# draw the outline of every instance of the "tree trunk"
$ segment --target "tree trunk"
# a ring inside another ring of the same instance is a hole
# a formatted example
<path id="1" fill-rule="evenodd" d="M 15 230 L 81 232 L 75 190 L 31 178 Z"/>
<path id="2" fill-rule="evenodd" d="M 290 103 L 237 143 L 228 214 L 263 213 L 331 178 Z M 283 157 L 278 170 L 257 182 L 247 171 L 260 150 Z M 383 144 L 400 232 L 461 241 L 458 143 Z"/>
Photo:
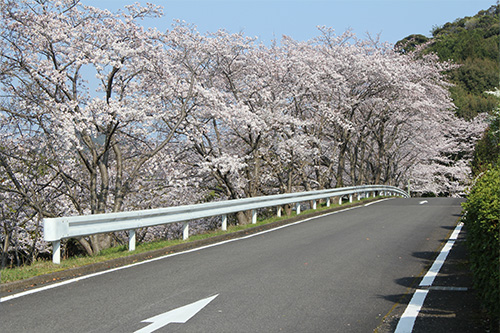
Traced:
<path id="1" fill-rule="evenodd" d="M 86 239 L 82 237 L 78 237 L 77 240 L 80 244 L 84 248 L 88 255 L 93 255 L 94 253 L 91 245 Z"/>
<path id="2" fill-rule="evenodd" d="M 1 263 L 1 267 L 2 269 L 5 268 L 7 261 L 7 254 L 10 238 L 10 233 L 8 233 L 6 232 L 4 241 L 2 254 Z"/>
<path id="3" fill-rule="evenodd" d="M 245 225 L 250 223 L 251 221 L 251 216 L 249 219 L 248 213 L 250 212 L 246 211 L 241 211 L 243 212 L 239 212 L 236 214 L 239 226 L 240 225 Z"/>
<path id="4" fill-rule="evenodd" d="M 336 176 L 336 187 L 343 187 L 344 185 L 343 180 L 343 176 L 345 164 L 345 157 L 342 153 L 339 157 L 339 159 Z"/>
<path id="5" fill-rule="evenodd" d="M 112 234 L 108 233 L 104 234 L 90 235 L 92 250 L 92 255 L 96 255 L 102 250 L 109 248 L 113 245 L 113 238 Z"/>

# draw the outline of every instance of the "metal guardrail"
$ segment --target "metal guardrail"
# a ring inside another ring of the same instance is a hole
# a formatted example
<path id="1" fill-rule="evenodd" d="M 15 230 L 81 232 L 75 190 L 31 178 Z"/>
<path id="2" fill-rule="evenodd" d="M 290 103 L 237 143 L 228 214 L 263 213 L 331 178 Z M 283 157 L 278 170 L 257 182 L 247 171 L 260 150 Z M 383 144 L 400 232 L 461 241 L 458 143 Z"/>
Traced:
<path id="1" fill-rule="evenodd" d="M 62 239 L 85 236 L 102 233 L 129 230 L 129 251 L 135 250 L 135 229 L 164 224 L 183 222 L 183 239 L 187 239 L 189 235 L 189 221 L 197 219 L 222 215 L 222 230 L 227 230 L 227 214 L 243 211 L 252 211 L 252 223 L 255 224 L 257 220 L 257 209 L 279 206 L 278 215 L 281 216 L 281 206 L 287 204 L 296 204 L 297 214 L 300 214 L 300 202 L 313 201 L 315 207 L 317 200 L 327 199 L 327 206 L 330 206 L 330 198 L 339 196 L 339 204 L 342 204 L 343 196 L 348 196 L 351 203 L 354 195 L 358 195 L 358 201 L 361 196 L 367 197 L 371 192 L 375 197 L 377 192 L 383 195 L 397 195 L 405 197 L 410 197 L 406 192 L 396 187 L 381 185 L 367 185 L 361 186 L 338 188 L 325 190 L 273 195 L 199 204 L 147 210 L 65 217 L 53 218 L 47 218 L 43 219 L 44 233 L 44 240 L 53 243 L 53 263 L 60 264 L 60 243 Z"/>

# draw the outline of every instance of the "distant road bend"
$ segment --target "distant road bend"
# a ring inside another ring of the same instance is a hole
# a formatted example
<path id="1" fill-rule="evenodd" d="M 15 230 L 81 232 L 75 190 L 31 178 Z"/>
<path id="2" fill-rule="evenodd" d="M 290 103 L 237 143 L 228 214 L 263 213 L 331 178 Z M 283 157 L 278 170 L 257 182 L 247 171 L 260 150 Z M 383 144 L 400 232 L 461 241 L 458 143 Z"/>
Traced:
<path id="1" fill-rule="evenodd" d="M 443 198 L 420 198 L 406 199 L 394 198 L 304 221 L 244 238 L 178 254 L 102 274 L 24 296 L 2 301 L 0 332 L 278 332 L 371 332 L 379 326 L 383 318 L 393 310 L 394 306 L 416 280 L 421 279 L 429 259 L 433 258 L 457 223 L 461 210 L 461 199 Z"/>

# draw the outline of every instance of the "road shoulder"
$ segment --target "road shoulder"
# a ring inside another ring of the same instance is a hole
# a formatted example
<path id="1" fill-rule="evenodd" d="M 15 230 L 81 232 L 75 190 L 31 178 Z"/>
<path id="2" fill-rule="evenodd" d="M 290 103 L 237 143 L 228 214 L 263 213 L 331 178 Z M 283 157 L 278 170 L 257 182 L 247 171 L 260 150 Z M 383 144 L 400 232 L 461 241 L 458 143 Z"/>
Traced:
<path id="1" fill-rule="evenodd" d="M 402 315 L 416 290 L 424 290 L 428 291 L 424 302 L 413 327 L 412 333 L 442 332 L 457 333 L 461 332 L 474 333 L 499 333 L 499 324 L 491 322 L 487 314 L 482 307 L 477 294 L 473 287 L 473 281 L 467 254 L 466 237 L 466 231 L 463 227 L 438 274 L 430 287 L 421 287 L 417 284 L 410 287 L 409 292 L 403 296 L 375 331 L 379 333 L 394 332 Z M 440 252 L 436 252 L 433 258 L 426 264 L 430 267 Z"/>

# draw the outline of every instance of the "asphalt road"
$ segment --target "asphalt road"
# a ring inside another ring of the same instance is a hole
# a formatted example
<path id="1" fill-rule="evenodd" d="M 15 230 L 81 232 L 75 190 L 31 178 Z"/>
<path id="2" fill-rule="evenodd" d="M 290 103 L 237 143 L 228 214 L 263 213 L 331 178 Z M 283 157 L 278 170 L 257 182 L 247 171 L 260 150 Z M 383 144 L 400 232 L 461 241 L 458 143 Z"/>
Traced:
<path id="1" fill-rule="evenodd" d="M 392 199 L 324 216 L 252 236 L 122 269 L 0 303 L 0 332 L 135 332 L 151 324 L 142 321 L 203 299 L 217 295 L 214 299 L 194 313 L 186 323 L 169 323 L 154 332 L 371 332 L 379 326 L 383 317 L 390 313 L 400 296 L 408 293 L 408 286 L 426 272 L 428 260 L 424 260 L 425 254 L 439 251 L 443 242 L 454 228 L 461 212 L 460 199 L 440 198 L 416 198 L 412 199 Z"/>

